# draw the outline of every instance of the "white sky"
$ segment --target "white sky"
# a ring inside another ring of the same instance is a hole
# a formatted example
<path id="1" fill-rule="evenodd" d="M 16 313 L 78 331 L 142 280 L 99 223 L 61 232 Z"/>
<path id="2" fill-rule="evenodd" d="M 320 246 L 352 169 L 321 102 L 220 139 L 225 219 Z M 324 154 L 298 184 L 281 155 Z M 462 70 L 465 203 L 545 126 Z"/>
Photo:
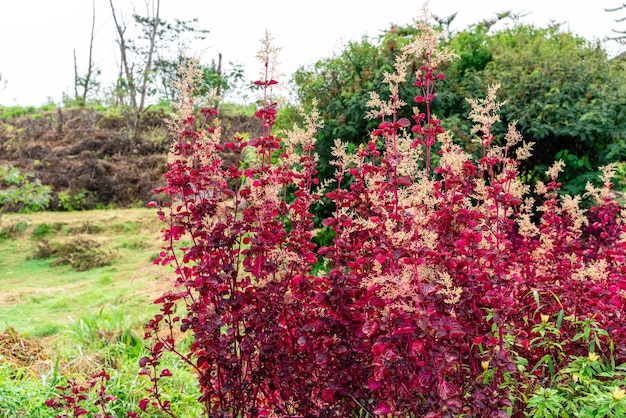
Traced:
<path id="1" fill-rule="evenodd" d="M 377 36 L 392 23 L 404 25 L 420 16 L 423 2 L 419 0 L 277 0 L 271 1 L 245 0 L 161 0 L 161 17 L 166 20 L 199 18 L 199 27 L 210 30 L 204 45 L 207 63 L 221 51 L 225 65 L 230 61 L 244 64 L 247 78 L 251 81 L 257 78 L 260 68 L 255 56 L 261 38 L 267 28 L 281 48 L 280 61 L 285 83 L 293 71 L 302 66 L 330 56 L 349 40 L 360 40 L 363 35 Z M 77 55 L 79 71 L 86 70 L 91 24 L 92 0 L 0 0 L 0 72 L 8 84 L 5 89 L 0 89 L 0 105 L 40 105 L 50 101 L 60 104 L 64 93 L 73 95 L 73 50 Z M 430 0 L 429 7 L 432 13 L 444 17 L 458 11 L 453 29 L 460 29 L 505 10 L 528 13 L 521 22 L 544 26 L 551 21 L 564 22 L 563 28 L 590 39 L 600 39 L 611 35 L 611 29 L 626 29 L 626 22 L 621 26 L 613 21 L 626 13 L 606 13 L 604 9 L 621 5 L 623 0 L 599 0 L 590 2 L 579 0 Z M 108 0 L 96 0 L 95 65 L 103 70 L 103 85 L 110 86 L 117 72 L 118 58 L 114 26 Z M 114 0 L 117 10 L 129 19 L 132 12 L 130 0 Z M 135 0 L 140 14 L 145 14 L 144 0 Z"/>

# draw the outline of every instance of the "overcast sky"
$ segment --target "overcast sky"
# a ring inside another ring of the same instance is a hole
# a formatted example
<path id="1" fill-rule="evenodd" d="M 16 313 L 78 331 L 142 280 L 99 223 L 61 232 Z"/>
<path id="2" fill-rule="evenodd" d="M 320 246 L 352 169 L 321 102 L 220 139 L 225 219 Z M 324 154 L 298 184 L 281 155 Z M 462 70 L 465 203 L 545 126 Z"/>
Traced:
<path id="1" fill-rule="evenodd" d="M 225 65 L 230 61 L 243 64 L 250 81 L 256 79 L 260 66 L 254 57 L 266 28 L 274 36 L 276 45 L 283 47 L 280 55 L 281 71 L 288 77 L 299 67 L 330 56 L 349 40 L 360 40 L 363 35 L 376 36 L 392 24 L 408 24 L 420 15 L 423 2 L 414 0 L 391 0 L 381 1 L 359 0 L 277 0 L 264 2 L 257 0 L 161 0 L 162 18 L 166 20 L 198 18 L 200 27 L 210 31 L 203 47 L 207 63 L 221 51 Z M 40 105 L 50 101 L 60 104 L 64 93 L 73 95 L 73 50 L 77 55 L 79 70 L 85 70 L 87 64 L 93 0 L 0 0 L 0 72 L 7 83 L 6 88 L 0 87 L 0 105 Z M 473 0 L 431 0 L 428 5 L 431 12 L 442 17 L 458 12 L 453 28 L 462 29 L 482 19 L 493 17 L 495 13 L 510 10 L 516 13 L 528 13 L 521 21 L 543 27 L 552 21 L 563 22 L 562 28 L 590 39 L 601 39 L 611 35 L 611 29 L 626 29 L 626 22 L 620 27 L 614 20 L 626 14 L 608 13 L 603 9 L 619 6 L 623 0 L 598 0 L 590 2 L 567 0 Z M 94 46 L 94 62 L 103 72 L 103 84 L 110 85 L 117 72 L 118 58 L 114 26 L 108 0 L 95 0 L 96 14 L 96 30 Z M 114 0 L 117 10 L 128 19 L 132 15 L 131 0 Z M 134 0 L 138 13 L 145 14 L 144 0 Z"/>

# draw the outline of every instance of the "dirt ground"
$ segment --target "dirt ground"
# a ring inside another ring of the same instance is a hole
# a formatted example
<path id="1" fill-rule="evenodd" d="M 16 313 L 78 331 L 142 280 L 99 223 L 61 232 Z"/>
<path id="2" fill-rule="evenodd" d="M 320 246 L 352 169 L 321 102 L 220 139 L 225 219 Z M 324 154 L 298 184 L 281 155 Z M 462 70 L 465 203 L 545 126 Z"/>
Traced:
<path id="1" fill-rule="evenodd" d="M 151 111 L 140 121 L 138 138 L 131 138 L 128 121 L 123 117 L 109 115 L 89 109 L 65 109 L 60 111 L 45 112 L 35 117 L 31 115 L 0 120 L 0 164 L 10 164 L 24 171 L 35 173 L 43 184 L 52 186 L 55 197 L 51 204 L 51 209 L 62 209 L 57 194 L 62 192 L 70 196 L 82 196 L 81 209 L 113 206 L 122 208 L 140 205 L 154 198 L 153 189 L 163 185 L 163 174 L 166 169 L 167 154 L 174 137 L 166 126 L 167 114 Z M 252 137 L 260 135 L 260 122 L 252 116 L 234 116 L 220 115 L 224 132 L 223 137 L 226 142 L 236 132 L 248 133 Z"/>

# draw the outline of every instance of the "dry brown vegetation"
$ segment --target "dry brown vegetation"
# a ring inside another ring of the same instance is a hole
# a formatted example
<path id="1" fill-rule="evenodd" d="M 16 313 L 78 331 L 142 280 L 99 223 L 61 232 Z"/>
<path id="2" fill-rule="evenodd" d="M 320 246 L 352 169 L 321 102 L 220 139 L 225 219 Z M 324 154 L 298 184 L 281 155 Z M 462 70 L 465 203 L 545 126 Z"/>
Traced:
<path id="1" fill-rule="evenodd" d="M 0 119 L 0 164 L 9 164 L 23 171 L 35 173 L 44 185 L 51 185 L 55 195 L 50 209 L 63 209 L 63 204 L 59 200 L 58 193 L 63 193 L 67 196 L 80 196 L 81 201 L 75 203 L 77 209 L 88 209 L 100 207 L 125 207 L 140 206 L 154 198 L 153 189 L 162 185 L 167 153 L 175 135 L 168 131 L 166 121 L 169 115 L 163 110 L 149 110 L 141 118 L 137 137 L 131 138 L 130 117 L 124 116 L 120 110 L 99 111 L 83 108 L 43 112 L 35 117 L 30 115 Z M 220 115 L 224 132 L 223 139 L 229 138 L 236 132 L 245 132 L 254 135 L 260 134 L 260 122 L 252 116 L 240 115 L 232 116 Z"/>

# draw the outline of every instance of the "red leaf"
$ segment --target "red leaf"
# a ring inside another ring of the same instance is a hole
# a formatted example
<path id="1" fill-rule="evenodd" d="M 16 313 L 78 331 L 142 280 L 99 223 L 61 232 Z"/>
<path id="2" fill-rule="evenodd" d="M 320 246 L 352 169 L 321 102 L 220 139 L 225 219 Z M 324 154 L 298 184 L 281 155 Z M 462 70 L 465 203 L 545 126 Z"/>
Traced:
<path id="1" fill-rule="evenodd" d="M 328 218 L 327 218 L 322 221 L 322 225 L 326 227 L 329 227 L 335 225 L 337 221 L 336 220 L 335 218 L 330 217 Z"/>
<path id="2" fill-rule="evenodd" d="M 362 329 L 363 333 L 368 337 L 372 335 L 378 329 L 378 325 L 379 324 L 374 321 L 366 321 L 363 326 Z"/>
<path id="3" fill-rule="evenodd" d="M 473 340 L 473 344 L 480 344 L 484 342 L 484 337 L 478 337 Z"/>
<path id="4" fill-rule="evenodd" d="M 145 412 L 148 404 L 149 402 L 149 400 L 144 398 L 145 399 L 140 400 L 139 402 L 139 406 L 142 411 Z"/>
<path id="5" fill-rule="evenodd" d="M 415 327 L 412 325 L 407 325 L 403 326 L 394 331 L 393 334 L 394 336 L 399 335 L 409 334 L 415 331 Z"/>
<path id="6" fill-rule="evenodd" d="M 444 400 L 450 399 L 452 397 L 457 395 L 458 393 L 458 389 L 451 383 L 445 381 L 441 381 L 438 385 L 437 387 L 438 395 Z"/>
<path id="7" fill-rule="evenodd" d="M 370 378 L 366 386 L 368 389 L 374 391 L 379 389 L 383 386 L 382 382 L 378 381 L 374 379 Z"/>
<path id="8" fill-rule="evenodd" d="M 378 415 L 382 415 L 391 413 L 392 411 L 390 406 L 388 402 L 384 401 L 380 401 L 377 406 L 377 407 L 373 412 Z"/>
<path id="9" fill-rule="evenodd" d="M 332 402 L 334 399 L 334 390 L 330 389 L 323 389 L 322 392 L 322 399 L 326 402 Z"/>
<path id="10" fill-rule="evenodd" d="M 324 366 L 328 363 L 329 359 L 329 357 L 327 354 L 323 353 L 317 355 L 316 361 L 319 365 L 323 367 Z"/>
<path id="11" fill-rule="evenodd" d="M 402 118 L 397 121 L 397 123 L 398 125 L 405 128 L 410 126 L 410 121 L 406 118 Z"/>
<path id="12" fill-rule="evenodd" d="M 424 345 L 425 345 L 423 340 L 416 340 L 412 342 L 411 347 L 411 352 L 412 352 L 414 356 L 421 354 L 424 352 Z"/>

